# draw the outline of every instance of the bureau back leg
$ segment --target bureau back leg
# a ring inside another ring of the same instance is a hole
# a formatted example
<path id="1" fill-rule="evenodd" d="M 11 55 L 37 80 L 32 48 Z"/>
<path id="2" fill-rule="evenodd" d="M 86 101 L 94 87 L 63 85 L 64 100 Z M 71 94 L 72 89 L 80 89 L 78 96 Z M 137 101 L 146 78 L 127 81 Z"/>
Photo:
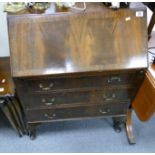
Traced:
<path id="1" fill-rule="evenodd" d="M 118 133 L 120 133 L 122 129 L 121 130 L 122 124 L 124 124 L 125 117 L 123 116 L 124 117 L 120 116 L 122 117 L 115 117 L 111 118 L 113 119 L 113 126 L 114 130 Z"/>
<path id="2" fill-rule="evenodd" d="M 41 125 L 41 123 L 35 123 L 31 124 L 27 123 L 27 134 L 30 138 L 32 140 L 36 139 L 37 135 L 36 131 L 38 131 L 36 129 L 38 125 Z"/>
<path id="3" fill-rule="evenodd" d="M 125 126 L 126 128 L 126 132 L 129 144 L 135 144 L 136 143 L 135 140 L 133 132 L 132 122 L 131 117 L 132 113 L 132 109 L 129 109 L 127 112 L 127 117 Z"/>
<path id="4" fill-rule="evenodd" d="M 29 123 L 27 129 L 28 127 L 28 135 L 32 141 L 33 140 L 36 139 L 36 125 L 32 124 L 30 125 Z"/>

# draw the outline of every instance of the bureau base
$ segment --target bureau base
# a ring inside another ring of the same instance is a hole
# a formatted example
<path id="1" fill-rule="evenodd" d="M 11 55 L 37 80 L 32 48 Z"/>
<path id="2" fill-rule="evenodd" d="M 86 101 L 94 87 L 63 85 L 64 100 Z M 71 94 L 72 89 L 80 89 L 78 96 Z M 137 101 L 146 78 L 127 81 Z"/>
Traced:
<path id="1" fill-rule="evenodd" d="M 126 133 L 129 144 L 134 145 L 132 144 L 136 144 L 135 139 L 133 132 L 132 122 L 131 117 L 132 113 L 132 109 L 130 109 L 127 111 L 127 115 L 123 115 L 111 117 L 113 121 L 113 126 L 114 130 L 116 133 L 120 133 L 122 131 L 122 127 L 125 127 L 126 131 Z M 36 129 L 38 125 L 40 125 L 43 123 L 27 123 L 28 135 L 32 141 L 33 140 L 36 139 L 37 135 L 36 133 L 37 131 Z M 67 119 L 64 121 L 68 120 L 66 121 L 73 120 L 79 120 L 79 118 L 75 119 Z M 63 120 L 59 120 L 57 121 L 61 121 Z M 84 118 L 87 119 L 89 118 Z M 103 118 L 105 118 L 104 116 Z"/>

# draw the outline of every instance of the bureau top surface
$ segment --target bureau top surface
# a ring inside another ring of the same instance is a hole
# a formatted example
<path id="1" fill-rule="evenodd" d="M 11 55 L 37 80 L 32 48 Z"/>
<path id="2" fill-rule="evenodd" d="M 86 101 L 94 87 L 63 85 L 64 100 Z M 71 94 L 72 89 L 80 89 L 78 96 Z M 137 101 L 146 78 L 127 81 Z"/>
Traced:
<path id="1" fill-rule="evenodd" d="M 140 68 L 147 68 L 147 37 L 146 14 L 145 8 L 123 9 L 113 10 L 106 8 L 100 3 L 95 3 L 91 4 L 89 3 L 85 12 L 75 12 L 33 15 L 29 14 L 21 15 L 8 15 L 8 24 L 11 59 L 12 74 L 14 77 L 61 74 L 96 71 L 129 69 Z"/>

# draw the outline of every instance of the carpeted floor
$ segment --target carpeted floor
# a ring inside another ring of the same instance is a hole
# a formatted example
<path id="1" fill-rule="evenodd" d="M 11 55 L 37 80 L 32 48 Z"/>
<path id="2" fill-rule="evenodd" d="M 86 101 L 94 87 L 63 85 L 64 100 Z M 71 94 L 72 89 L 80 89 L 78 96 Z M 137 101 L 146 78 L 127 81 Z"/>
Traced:
<path id="1" fill-rule="evenodd" d="M 115 133 L 112 127 L 112 122 L 110 118 L 104 119 L 99 118 L 90 120 L 76 121 L 72 121 L 58 122 L 46 124 L 39 126 L 37 131 L 38 135 L 36 139 L 32 141 L 26 136 L 22 138 L 18 137 L 2 114 L 0 114 L 0 152 L 155 152 L 155 117 L 153 117 L 148 121 L 144 123 L 140 122 L 137 118 L 135 114 L 133 114 L 133 121 L 134 131 L 137 143 L 134 145 L 129 145 L 126 136 L 125 129 L 120 133 Z"/>

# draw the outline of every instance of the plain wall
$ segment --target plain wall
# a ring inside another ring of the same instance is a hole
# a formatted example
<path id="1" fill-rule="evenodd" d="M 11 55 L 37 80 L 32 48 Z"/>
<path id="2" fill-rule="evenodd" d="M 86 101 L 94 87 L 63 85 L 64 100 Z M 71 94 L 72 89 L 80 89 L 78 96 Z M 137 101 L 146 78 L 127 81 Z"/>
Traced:
<path id="1" fill-rule="evenodd" d="M 6 13 L 3 12 L 3 8 L 5 4 L 4 2 L 0 2 L 0 57 L 2 57 L 9 56 L 9 52 L 8 37 L 7 22 L 6 17 Z"/>

